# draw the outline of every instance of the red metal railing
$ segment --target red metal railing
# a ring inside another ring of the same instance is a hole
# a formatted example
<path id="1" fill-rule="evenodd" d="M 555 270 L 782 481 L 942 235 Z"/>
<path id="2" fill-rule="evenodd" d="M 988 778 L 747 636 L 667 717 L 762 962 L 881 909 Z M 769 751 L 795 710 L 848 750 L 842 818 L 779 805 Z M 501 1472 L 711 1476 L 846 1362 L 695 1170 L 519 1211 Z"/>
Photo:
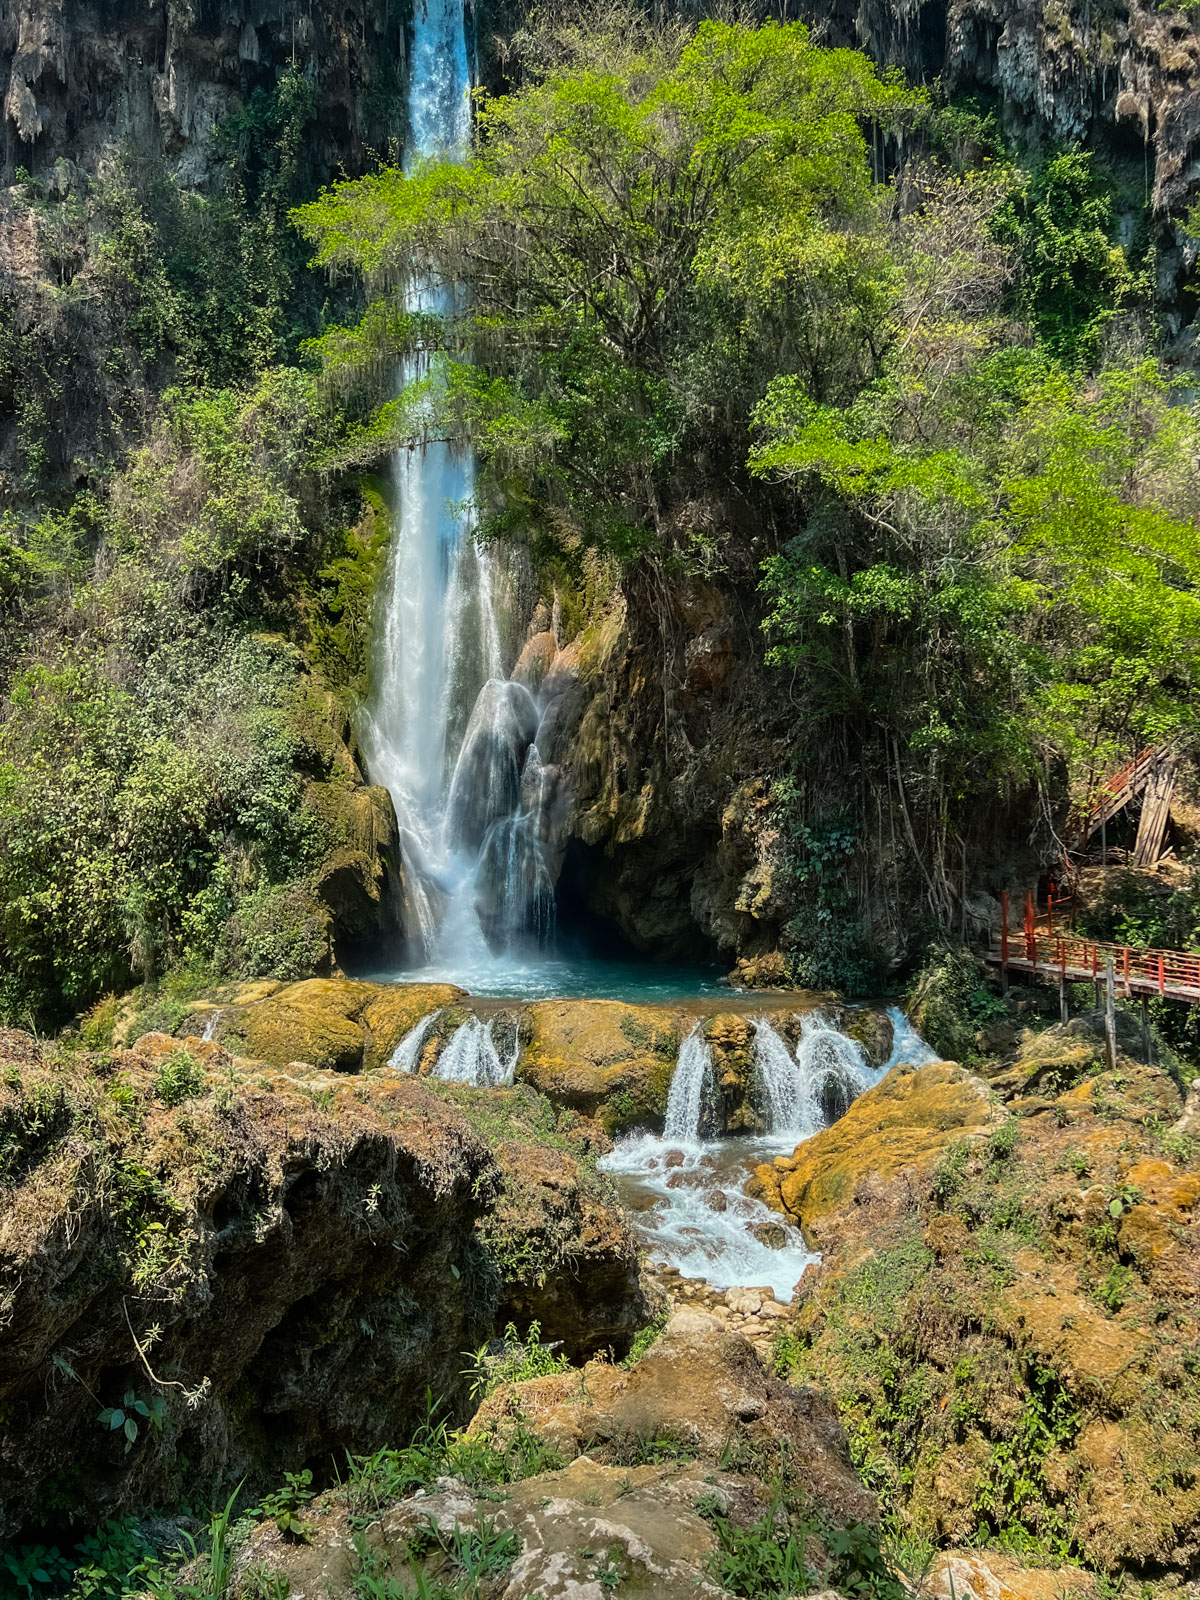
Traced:
<path id="1" fill-rule="evenodd" d="M 1108 956 L 1112 955 L 1116 982 L 1127 989 L 1131 982 L 1153 986 L 1162 995 L 1168 988 L 1193 990 L 1200 996 L 1200 953 L 1135 948 L 1073 937 L 1037 933 L 1032 939 L 1021 939 L 1016 951 L 1036 969 L 1042 968 L 1068 977 L 1089 976 L 1100 979 L 1105 975 Z"/>
<path id="2" fill-rule="evenodd" d="M 1115 981 L 1128 992 L 1134 982 L 1142 988 L 1149 985 L 1163 995 L 1168 989 L 1190 991 L 1200 1001 L 1200 952 L 1136 948 L 1077 937 L 1066 932 L 1058 934 L 1036 928 L 1032 897 L 1027 895 L 1023 930 L 1014 934 L 1008 928 L 1007 891 L 1002 896 L 1002 922 L 1000 932 L 1000 960 L 1003 967 L 1014 957 L 1030 963 L 1033 968 L 1073 979 L 1081 977 L 1104 978 L 1108 957 L 1112 956 Z"/>

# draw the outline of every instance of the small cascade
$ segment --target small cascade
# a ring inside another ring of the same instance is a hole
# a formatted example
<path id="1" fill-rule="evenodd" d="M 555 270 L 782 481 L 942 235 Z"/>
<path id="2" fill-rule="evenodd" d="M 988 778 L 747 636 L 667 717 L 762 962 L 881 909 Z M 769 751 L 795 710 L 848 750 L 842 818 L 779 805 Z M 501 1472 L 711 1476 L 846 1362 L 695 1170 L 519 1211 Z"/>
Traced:
<path id="1" fill-rule="evenodd" d="M 442 1013 L 440 1009 L 423 1018 L 400 1040 L 388 1062 L 388 1068 L 410 1074 L 416 1070 L 425 1044 Z"/>
<path id="2" fill-rule="evenodd" d="M 201 1037 L 204 1042 L 210 1042 L 214 1040 L 216 1035 L 216 1030 L 224 1013 L 224 1008 L 215 1008 L 209 1015 L 204 1024 Z"/>
<path id="3" fill-rule="evenodd" d="M 694 1143 L 704 1136 L 705 1131 L 712 1131 L 716 1094 L 711 1051 L 699 1021 L 682 1042 L 670 1085 L 663 1138 L 668 1142 Z"/>
<path id="4" fill-rule="evenodd" d="M 703 1279 L 716 1288 L 769 1287 L 780 1301 L 789 1301 L 806 1266 L 818 1258 L 807 1247 L 799 1230 L 744 1191 L 754 1168 L 792 1150 L 842 1116 L 856 1097 L 879 1082 L 888 1068 L 901 1060 L 921 1064 L 936 1058 L 899 1011 L 891 1009 L 894 1049 L 886 1067 L 872 1068 L 861 1045 L 818 1010 L 798 1016 L 799 1040 L 795 1052 L 766 1015 L 754 1020 L 754 1054 L 757 1103 L 767 1131 L 759 1137 L 715 1137 L 717 1093 L 712 1057 L 699 1022 L 682 1042 L 670 1088 L 663 1136 L 633 1133 L 621 1138 L 600 1165 L 618 1176 L 624 1198 L 637 1209 L 637 1229 L 656 1261 L 674 1267 L 685 1277 Z"/>
<path id="5" fill-rule="evenodd" d="M 812 1105 L 799 1064 L 788 1046 L 764 1016 L 755 1021 L 754 1047 L 755 1081 L 758 1103 L 764 1119 L 766 1133 L 773 1135 L 790 1134 L 800 1141 L 818 1130 L 812 1119 Z"/>
<path id="6" fill-rule="evenodd" d="M 818 1010 L 801 1016 L 797 1060 L 809 1105 L 812 1132 L 827 1126 L 842 1116 L 855 1098 L 878 1082 L 882 1074 L 869 1066 L 863 1048 L 857 1041 L 842 1033 Z"/>
<path id="7" fill-rule="evenodd" d="M 889 1006 L 886 1011 L 893 1028 L 893 1046 L 884 1071 L 902 1063 L 915 1067 L 926 1065 L 941 1059 L 921 1037 L 900 1008 L 896 1006 Z"/>
<path id="8" fill-rule="evenodd" d="M 505 1055 L 502 1059 L 495 1037 L 496 1018 L 486 1022 L 473 1016 L 458 1028 L 441 1054 L 431 1076 L 443 1081 L 455 1082 L 478 1087 L 499 1087 L 513 1083 L 519 1045 L 515 1027 Z"/>

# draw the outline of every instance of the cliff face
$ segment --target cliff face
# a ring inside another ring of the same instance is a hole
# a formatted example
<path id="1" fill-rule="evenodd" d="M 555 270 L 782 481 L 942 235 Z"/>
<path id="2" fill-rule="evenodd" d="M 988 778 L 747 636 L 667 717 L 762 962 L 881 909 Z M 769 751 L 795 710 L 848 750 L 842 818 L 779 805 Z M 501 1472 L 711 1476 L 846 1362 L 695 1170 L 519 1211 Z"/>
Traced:
<path id="1" fill-rule="evenodd" d="M 971 92 L 993 101 L 1002 126 L 1026 149 L 1079 143 L 1098 152 L 1122 182 L 1130 211 L 1144 203 L 1149 208 L 1158 255 L 1159 292 L 1171 334 L 1179 334 L 1191 320 L 1193 308 L 1185 287 L 1200 248 L 1182 226 L 1182 217 L 1200 193 L 1200 42 L 1193 12 L 1147 0 L 975 0 L 860 0 L 856 5 L 843 1 L 831 8 L 801 4 L 800 11 L 825 41 L 864 49 L 877 61 L 900 65 L 916 80 L 940 77 L 948 93 Z"/>
<path id="2" fill-rule="evenodd" d="M 242 107 L 256 88 L 270 89 L 288 62 L 295 61 L 314 85 L 319 100 L 309 159 L 319 176 L 362 167 L 367 149 L 381 150 L 403 130 L 404 25 L 409 7 L 380 0 L 352 0 L 347 6 L 299 8 L 268 0 L 226 4 L 213 0 L 141 6 L 116 2 L 67 7 L 61 0 L 7 0 L 0 7 L 0 54 L 6 67 L 1 181 L 10 184 L 19 165 L 36 178 L 48 176 L 59 161 L 92 172 L 123 142 L 162 152 L 185 184 L 202 185 L 209 177 L 205 140 L 223 118 Z"/>

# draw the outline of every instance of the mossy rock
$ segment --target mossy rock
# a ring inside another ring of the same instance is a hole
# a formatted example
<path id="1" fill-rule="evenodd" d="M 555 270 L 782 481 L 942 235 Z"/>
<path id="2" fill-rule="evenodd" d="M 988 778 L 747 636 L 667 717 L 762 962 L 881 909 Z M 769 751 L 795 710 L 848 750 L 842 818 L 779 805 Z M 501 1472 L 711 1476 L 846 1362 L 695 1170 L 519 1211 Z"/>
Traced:
<path id="1" fill-rule="evenodd" d="M 704 1031 L 712 1056 L 715 1081 L 721 1098 L 724 1129 L 728 1133 L 755 1131 L 760 1122 L 755 1105 L 755 1081 L 754 1024 L 745 1017 L 734 1014 L 718 1014 L 705 1022 Z"/>
<path id="2" fill-rule="evenodd" d="M 954 1063 L 941 1062 L 914 1069 L 898 1065 L 880 1083 L 854 1101 L 842 1118 L 798 1147 L 792 1158 L 781 1158 L 756 1170 L 756 1188 L 767 1202 L 796 1221 L 813 1244 L 819 1239 L 821 1220 L 852 1199 L 859 1181 L 867 1175 L 886 1181 L 913 1167 L 927 1169 L 938 1162 L 950 1146 L 971 1135 L 982 1136 L 1002 1114 L 993 1104 L 986 1084 Z"/>
<path id="3" fill-rule="evenodd" d="M 680 1042 L 680 1019 L 666 1007 L 634 1006 L 612 1001 L 545 1001 L 527 1008 L 528 1041 L 517 1074 L 553 1102 L 601 1119 L 609 1132 L 640 1122 L 657 1120 L 664 1113 Z"/>
<path id="4" fill-rule="evenodd" d="M 239 1052 L 277 1068 L 304 1061 L 321 1070 L 350 1072 L 384 1066 L 399 1042 L 424 1016 L 461 998 L 463 992 L 450 985 L 379 985 L 343 979 L 313 979 L 276 988 L 260 999 L 236 1000 L 223 1008 L 214 1031 L 217 1041 L 237 1040 Z"/>

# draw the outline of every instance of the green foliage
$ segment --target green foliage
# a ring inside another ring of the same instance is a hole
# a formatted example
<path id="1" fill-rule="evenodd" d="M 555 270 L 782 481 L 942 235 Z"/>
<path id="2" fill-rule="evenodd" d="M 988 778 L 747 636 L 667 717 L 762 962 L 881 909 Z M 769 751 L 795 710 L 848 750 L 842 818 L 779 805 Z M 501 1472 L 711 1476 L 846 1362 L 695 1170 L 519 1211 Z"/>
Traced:
<path id="1" fill-rule="evenodd" d="M 328 918 L 305 882 L 327 845 L 318 815 L 306 805 L 301 767 L 321 774 L 325 753 L 311 746 L 297 654 L 269 627 L 294 563 L 322 547 L 302 502 L 304 468 L 321 427 L 309 380 L 294 372 L 275 372 L 250 391 L 170 391 L 153 434 L 99 497 L 77 505 L 70 517 L 21 531 L 23 559 L 39 573 L 41 641 L 11 682 L 0 715 L 0 1011 L 57 1014 L 180 965 L 228 974 L 308 975 L 328 956 Z M 68 564 L 73 567 L 69 606 L 54 590 Z M 79 557 L 90 542 L 104 554 L 93 567 Z"/>
<path id="2" fill-rule="evenodd" d="M 287 210 L 301 196 L 303 132 L 316 111 L 314 90 L 302 71 L 292 65 L 270 93 L 256 88 L 246 107 L 216 127 L 209 147 L 222 175 L 215 194 L 203 194 L 182 188 L 163 166 L 126 148 L 111 174 L 99 186 L 95 202 L 102 234 L 96 275 L 104 291 L 113 299 L 136 352 L 148 364 L 169 358 L 180 378 L 222 384 L 239 381 L 284 358 L 313 328 L 313 296 L 303 293 L 301 246 L 287 223 Z"/>
<path id="3" fill-rule="evenodd" d="M 282 1488 L 264 1496 L 257 1510 L 258 1516 L 272 1519 L 281 1533 L 287 1538 L 303 1543 L 311 1542 L 312 1529 L 301 1514 L 306 1503 L 313 1498 L 312 1471 L 305 1469 L 298 1473 L 285 1473 L 285 1482 Z"/>
<path id="4" fill-rule="evenodd" d="M 785 837 L 787 872 L 795 910 L 789 931 L 794 983 L 799 987 L 815 989 L 838 988 L 852 996 L 878 993 L 882 983 L 879 966 L 867 949 L 856 914 L 857 906 L 853 876 L 854 862 L 861 843 L 856 824 L 846 817 L 821 820 L 805 819 L 805 791 L 798 779 L 788 776 L 777 781 L 772 792 L 772 810 Z"/>
<path id="5" fill-rule="evenodd" d="M 1112 196 L 1096 174 L 1092 153 L 1075 149 L 1050 155 L 1038 168 L 1014 207 L 1010 227 L 1021 241 L 1023 260 L 1022 300 L 1048 351 L 1067 360 L 1093 360 L 1100 350 L 1104 332 L 1122 305 L 1133 296 L 1137 286 L 1122 249 L 1113 242 L 1115 220 Z"/>
<path id="6" fill-rule="evenodd" d="M 935 948 L 930 953 L 927 962 L 912 980 L 906 998 L 906 1009 L 931 1047 L 944 1059 L 970 1064 L 980 1057 L 974 1041 L 976 1032 L 990 1021 L 1008 1015 L 1004 1003 L 990 990 L 984 965 L 966 950 Z"/>
<path id="7" fill-rule="evenodd" d="M 112 1432 L 121 1431 L 125 1440 L 124 1451 L 128 1455 L 140 1435 L 141 1422 L 146 1422 L 155 1433 L 161 1432 L 166 1403 L 161 1394 L 154 1394 L 145 1399 L 139 1398 L 131 1388 L 125 1393 L 120 1407 L 105 1407 L 98 1413 L 98 1420 L 102 1428 Z"/>
<path id="8" fill-rule="evenodd" d="M 833 223 L 866 218 L 875 202 L 862 127 L 873 121 L 895 127 L 919 114 L 920 99 L 879 76 L 860 53 L 817 50 L 801 25 L 655 27 L 633 9 L 580 38 L 551 67 L 530 63 L 525 88 L 479 104 L 477 154 L 464 168 L 438 161 L 337 186 L 296 215 L 323 265 L 360 270 L 372 284 L 403 284 L 417 262 L 469 287 L 455 329 L 397 315 L 395 299 L 382 298 L 359 330 L 336 329 L 317 347 L 331 375 L 346 382 L 406 349 L 474 348 L 475 366 L 438 361 L 429 376 L 382 410 L 367 435 L 377 452 L 391 440 L 446 427 L 471 436 L 506 504 L 492 531 L 551 533 L 557 521 L 586 542 L 625 557 L 662 549 L 659 507 L 670 491 L 680 452 L 703 446 L 742 453 L 747 413 L 780 338 L 820 354 L 840 332 L 816 327 L 817 317 L 832 317 L 830 288 L 848 278 L 870 299 L 871 261 L 833 231 Z M 852 314 L 842 336 L 850 346 L 863 339 Z"/>
<path id="9" fill-rule="evenodd" d="M 636 1332 L 629 1351 L 621 1365 L 627 1369 L 632 1368 L 640 1359 L 659 1339 L 669 1319 L 669 1310 L 664 1310 L 648 1324 Z"/>
<path id="10" fill-rule="evenodd" d="M 488 1344 L 474 1352 L 472 1394 L 478 1400 L 482 1400 L 502 1386 L 519 1384 L 531 1379 L 568 1370 L 571 1364 L 564 1356 L 556 1355 L 552 1347 L 542 1343 L 540 1324 L 535 1320 L 530 1325 L 523 1340 L 512 1322 L 507 1325 L 502 1336 L 501 1347 L 497 1352 Z"/>
<path id="11" fill-rule="evenodd" d="M 156 1088 L 159 1097 L 167 1106 L 174 1106 L 203 1092 L 203 1077 L 199 1064 L 188 1050 L 179 1047 L 162 1062 L 157 1075 Z"/>
<path id="12" fill-rule="evenodd" d="M 369 1455 L 347 1457 L 346 1495 L 353 1527 L 362 1528 L 377 1518 L 383 1510 L 418 1489 L 430 1487 L 440 1476 L 457 1476 L 476 1489 L 501 1485 L 562 1468 L 562 1458 L 542 1444 L 519 1420 L 509 1437 L 502 1442 L 481 1433 L 454 1432 L 436 1416 L 437 1407 L 427 1395 L 427 1419 L 410 1445 L 399 1449 L 381 1449 Z"/>
<path id="13" fill-rule="evenodd" d="M 788 1600 L 818 1587 L 817 1573 L 807 1562 L 807 1543 L 803 1527 L 782 1537 L 776 1526 L 776 1515 L 774 1508 L 751 1527 L 742 1527 L 719 1515 L 710 1515 L 709 1521 L 717 1537 L 719 1549 L 710 1560 L 709 1570 L 715 1581 L 725 1590 L 749 1600 Z"/>

